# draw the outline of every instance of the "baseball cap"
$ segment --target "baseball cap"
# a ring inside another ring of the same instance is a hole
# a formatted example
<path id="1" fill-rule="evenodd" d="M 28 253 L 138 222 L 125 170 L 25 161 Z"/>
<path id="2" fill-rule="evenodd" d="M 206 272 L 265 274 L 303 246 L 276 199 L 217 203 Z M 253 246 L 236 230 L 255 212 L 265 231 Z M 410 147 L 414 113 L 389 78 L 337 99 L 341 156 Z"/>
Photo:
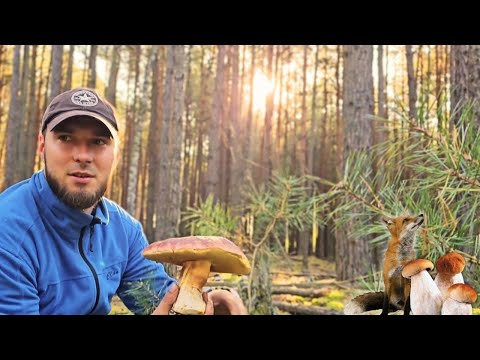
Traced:
<path id="1" fill-rule="evenodd" d="M 45 130 L 50 131 L 62 121 L 74 116 L 85 115 L 96 119 L 102 122 L 109 130 L 113 138 L 117 141 L 118 133 L 118 127 L 113 108 L 106 100 L 102 99 L 95 90 L 87 88 L 76 88 L 62 93 L 58 95 L 51 101 L 46 110 L 42 119 L 41 132 Z"/>

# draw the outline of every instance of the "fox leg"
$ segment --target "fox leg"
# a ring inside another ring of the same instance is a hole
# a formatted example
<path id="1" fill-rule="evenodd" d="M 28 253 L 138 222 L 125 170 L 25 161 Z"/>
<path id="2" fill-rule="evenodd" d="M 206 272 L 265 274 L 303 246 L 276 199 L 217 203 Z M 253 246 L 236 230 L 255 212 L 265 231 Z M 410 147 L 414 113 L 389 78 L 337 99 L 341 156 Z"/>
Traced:
<path id="1" fill-rule="evenodd" d="M 410 291 L 411 285 L 410 281 L 406 281 L 404 284 L 404 296 L 405 300 L 404 311 L 404 315 L 410 315 L 410 309 L 411 311 L 410 302 Z"/>
<path id="2" fill-rule="evenodd" d="M 389 309 L 389 294 L 385 290 L 384 297 L 382 312 L 380 315 L 388 315 Z"/>
<path id="3" fill-rule="evenodd" d="M 410 296 L 408 296 L 405 302 L 404 311 L 404 315 L 410 315 L 410 309 L 411 311 L 410 302 Z"/>

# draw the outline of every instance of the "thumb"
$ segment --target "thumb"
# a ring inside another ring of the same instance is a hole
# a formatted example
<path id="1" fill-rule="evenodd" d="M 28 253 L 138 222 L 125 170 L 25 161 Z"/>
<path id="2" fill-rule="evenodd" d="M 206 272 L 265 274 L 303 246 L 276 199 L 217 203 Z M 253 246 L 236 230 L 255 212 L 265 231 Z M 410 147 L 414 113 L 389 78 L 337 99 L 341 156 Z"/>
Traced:
<path id="1" fill-rule="evenodd" d="M 179 290 L 179 288 L 177 284 L 172 284 L 168 291 L 163 298 L 158 306 L 151 315 L 168 315 L 171 309 L 177 298 Z"/>

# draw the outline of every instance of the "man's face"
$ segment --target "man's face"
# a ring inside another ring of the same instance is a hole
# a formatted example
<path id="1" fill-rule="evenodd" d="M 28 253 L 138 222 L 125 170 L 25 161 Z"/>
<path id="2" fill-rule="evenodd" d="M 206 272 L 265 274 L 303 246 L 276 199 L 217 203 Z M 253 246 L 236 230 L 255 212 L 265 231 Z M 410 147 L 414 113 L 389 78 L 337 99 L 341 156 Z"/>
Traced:
<path id="1" fill-rule="evenodd" d="M 108 129 L 99 121 L 90 117 L 82 116 L 64 120 L 51 131 L 46 130 L 45 137 L 40 134 L 40 152 L 43 157 L 45 165 L 45 172 L 48 183 L 56 195 L 65 203 L 74 208 L 82 210 L 87 209 L 95 205 L 105 192 L 109 178 L 114 166 L 115 150 L 115 144 Z"/>

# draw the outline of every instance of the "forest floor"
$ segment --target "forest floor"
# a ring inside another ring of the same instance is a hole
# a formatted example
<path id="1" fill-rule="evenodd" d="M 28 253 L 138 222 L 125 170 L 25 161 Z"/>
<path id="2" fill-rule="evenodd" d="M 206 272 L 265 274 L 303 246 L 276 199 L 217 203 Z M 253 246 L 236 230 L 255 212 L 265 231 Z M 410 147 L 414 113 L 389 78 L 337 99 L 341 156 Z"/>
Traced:
<path id="1" fill-rule="evenodd" d="M 382 289 L 372 289 L 378 286 L 378 280 L 372 283 L 369 290 L 366 284 L 337 281 L 335 275 L 335 263 L 311 256 L 308 260 L 308 272 L 302 272 L 302 260 L 300 256 L 293 255 L 286 259 L 285 257 L 273 258 L 271 262 L 272 290 L 272 301 L 278 315 L 288 315 L 292 314 L 299 315 L 342 315 L 345 304 L 354 297 L 368 291 L 379 291 Z M 213 273 L 206 286 L 221 286 L 238 287 L 239 280 L 248 281 L 246 276 L 242 277 L 234 275 Z M 127 315 L 132 314 L 123 304 L 119 298 L 115 296 L 112 301 L 112 310 L 110 314 L 117 315 Z M 382 310 L 373 310 L 364 314 L 378 315 Z M 473 308 L 474 315 L 480 315 L 480 308 Z M 400 315 L 403 311 L 398 311 L 390 315 Z"/>
<path id="2" fill-rule="evenodd" d="M 284 257 L 271 259 L 272 291 L 272 300 L 278 315 L 301 314 L 342 314 L 345 303 L 359 292 L 350 288 L 348 284 L 337 282 L 335 278 L 335 263 L 311 256 L 308 261 L 309 267 L 309 272 L 302 272 L 302 260 L 300 256 L 290 256 L 288 260 Z M 212 274 L 207 284 L 209 286 L 228 286 L 235 287 L 242 278 L 238 276 L 227 274 Z M 120 315 L 131 314 L 116 295 L 112 301 L 112 310 L 110 314 Z"/>

